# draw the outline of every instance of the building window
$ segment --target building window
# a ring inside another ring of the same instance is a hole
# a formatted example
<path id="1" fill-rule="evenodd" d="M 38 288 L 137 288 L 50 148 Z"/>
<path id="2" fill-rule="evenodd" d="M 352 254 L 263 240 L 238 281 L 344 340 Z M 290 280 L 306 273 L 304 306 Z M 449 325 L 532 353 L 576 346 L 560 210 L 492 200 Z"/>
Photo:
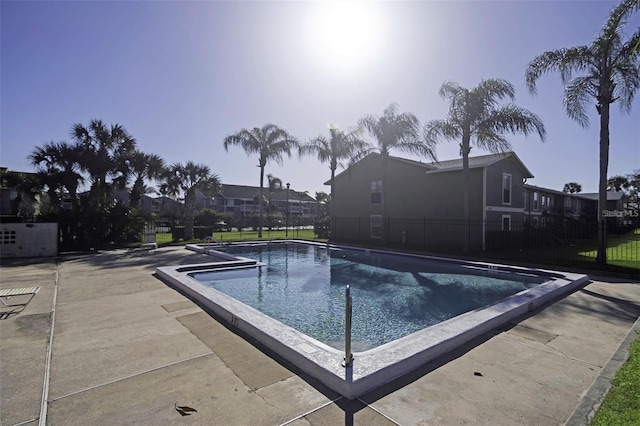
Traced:
<path id="1" fill-rule="evenodd" d="M 382 216 L 380 215 L 371 215 L 371 237 L 374 238 L 381 238 L 382 236 Z"/>
<path id="2" fill-rule="evenodd" d="M 374 204 L 381 204 L 382 202 L 382 181 L 372 181 L 371 184 L 371 203 Z"/>
<path id="3" fill-rule="evenodd" d="M 538 210 L 538 194 L 539 193 L 535 192 L 533 194 L 533 210 L 536 211 Z"/>
<path id="4" fill-rule="evenodd" d="M 529 209 L 528 208 L 529 203 L 528 200 L 528 195 L 526 190 L 524 190 L 523 193 L 523 205 L 525 210 Z"/>
<path id="5" fill-rule="evenodd" d="M 511 215 L 502 215 L 502 230 L 505 231 L 510 231 L 511 229 Z"/>
<path id="6" fill-rule="evenodd" d="M 502 185 L 503 203 L 503 204 L 507 204 L 510 205 L 511 203 L 511 189 L 512 184 L 511 179 L 512 178 L 511 174 L 503 173 Z"/>

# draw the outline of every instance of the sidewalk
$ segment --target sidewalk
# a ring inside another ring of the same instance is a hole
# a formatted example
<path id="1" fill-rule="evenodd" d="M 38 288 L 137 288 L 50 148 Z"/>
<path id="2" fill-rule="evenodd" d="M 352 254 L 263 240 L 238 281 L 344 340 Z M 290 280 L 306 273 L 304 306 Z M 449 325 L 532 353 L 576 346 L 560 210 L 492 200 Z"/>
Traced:
<path id="1" fill-rule="evenodd" d="M 361 424 L 365 425 L 470 424 L 515 425 L 563 424 L 569 418 L 640 315 L 640 282 L 599 278 L 567 297 L 477 341 L 435 363 L 352 402 L 340 397 L 285 363 L 239 337 L 180 294 L 152 276 L 157 266 L 206 262 L 206 257 L 175 246 L 152 251 L 117 251 L 43 261 L 2 261 L 0 288 L 42 286 L 41 290 L 22 313 L 0 321 L 0 425 L 37 424 L 42 413 L 50 425 L 181 424 L 274 425 L 286 423 L 297 425 Z M 174 405 L 194 407 L 198 413 L 182 417 Z M 53 331 L 50 364 L 47 369 L 47 356 L 52 323 Z M 43 404 L 43 383 L 48 383 L 44 393 L 48 403 Z"/>

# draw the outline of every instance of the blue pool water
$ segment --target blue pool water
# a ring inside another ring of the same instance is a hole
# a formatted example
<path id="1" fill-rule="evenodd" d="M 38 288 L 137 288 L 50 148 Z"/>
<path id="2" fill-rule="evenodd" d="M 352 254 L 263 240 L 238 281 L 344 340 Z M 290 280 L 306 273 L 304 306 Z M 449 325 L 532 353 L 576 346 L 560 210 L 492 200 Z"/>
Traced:
<path id="1" fill-rule="evenodd" d="M 350 283 L 353 300 L 352 338 L 354 351 L 362 351 L 394 340 L 469 311 L 489 305 L 546 281 L 545 277 L 493 271 L 458 264 L 400 256 L 340 249 L 328 249 L 324 246 L 289 243 L 280 243 L 258 246 L 230 247 L 228 251 L 233 254 L 254 259 L 267 264 L 261 267 L 213 272 L 198 272 L 190 274 L 193 278 L 226 294 L 291 327 L 337 349 L 344 349 L 344 324 L 345 286 Z"/>

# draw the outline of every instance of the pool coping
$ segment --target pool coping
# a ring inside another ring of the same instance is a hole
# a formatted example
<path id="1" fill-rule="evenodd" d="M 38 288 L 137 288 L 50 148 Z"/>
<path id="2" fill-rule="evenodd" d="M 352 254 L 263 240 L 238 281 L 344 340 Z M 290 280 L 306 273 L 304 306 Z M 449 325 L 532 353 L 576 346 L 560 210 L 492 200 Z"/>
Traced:
<path id="1" fill-rule="evenodd" d="M 361 352 L 354 352 L 354 363 L 349 367 L 343 367 L 344 352 L 331 347 L 308 336 L 230 297 L 191 278 L 187 273 L 196 271 L 256 267 L 261 264 L 255 260 L 233 256 L 204 245 L 188 245 L 187 249 L 214 256 L 218 261 L 199 264 L 158 267 L 156 271 L 158 277 L 190 298 L 198 302 L 234 328 L 256 340 L 303 371 L 345 397 L 352 399 L 394 380 L 474 339 L 519 317 L 554 299 L 569 293 L 587 283 L 587 275 L 480 262 L 379 250 L 347 247 L 327 244 L 286 240 L 261 242 L 253 244 L 274 244 L 291 242 L 324 246 L 329 248 L 388 254 L 467 265 L 492 271 L 510 271 L 548 276 L 552 279 L 533 288 L 520 292 L 492 305 L 471 311 L 383 345 Z"/>

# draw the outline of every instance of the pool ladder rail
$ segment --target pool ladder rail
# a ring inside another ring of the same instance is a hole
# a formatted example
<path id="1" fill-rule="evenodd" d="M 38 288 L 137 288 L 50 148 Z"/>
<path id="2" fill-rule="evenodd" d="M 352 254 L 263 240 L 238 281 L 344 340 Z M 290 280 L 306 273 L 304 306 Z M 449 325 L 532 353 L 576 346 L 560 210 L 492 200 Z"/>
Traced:
<path id="1" fill-rule="evenodd" d="M 210 236 L 206 236 L 203 241 L 204 247 L 206 249 L 213 248 L 217 250 L 222 250 L 226 248 L 226 246 L 221 242 Z"/>
<path id="2" fill-rule="evenodd" d="M 345 356 L 341 366 L 347 368 L 352 366 L 354 358 L 351 349 L 351 333 L 352 311 L 352 299 L 351 294 L 350 285 L 346 285 L 345 302 Z"/>

